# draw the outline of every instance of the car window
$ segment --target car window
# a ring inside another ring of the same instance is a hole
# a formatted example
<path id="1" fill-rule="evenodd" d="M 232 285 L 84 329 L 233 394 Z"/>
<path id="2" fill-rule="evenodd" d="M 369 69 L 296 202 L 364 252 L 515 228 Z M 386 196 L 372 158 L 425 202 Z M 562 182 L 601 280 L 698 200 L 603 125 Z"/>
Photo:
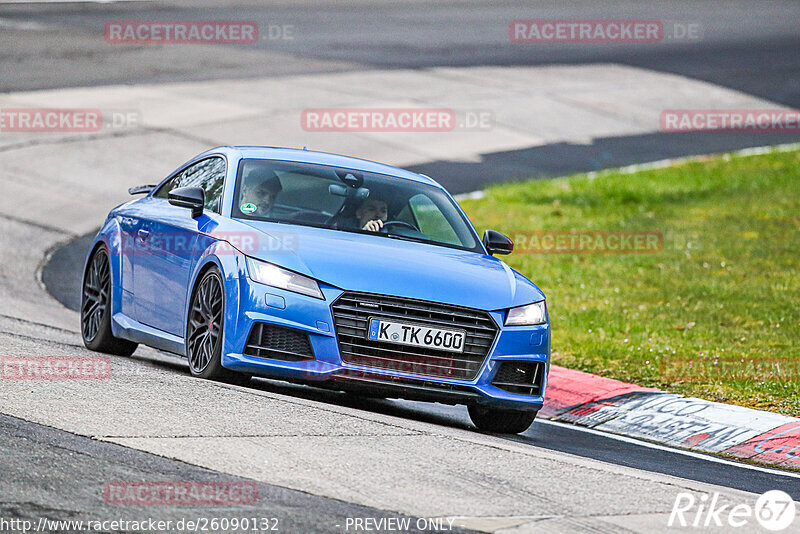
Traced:
<path id="1" fill-rule="evenodd" d="M 201 187 L 204 191 L 204 209 L 219 213 L 226 169 L 225 160 L 219 157 L 211 157 L 194 164 L 181 171 L 168 180 L 155 192 L 153 196 L 166 199 L 171 190 L 181 187 Z"/>
<path id="2" fill-rule="evenodd" d="M 460 244 L 459 239 L 452 226 L 442 212 L 430 198 L 424 194 L 417 194 L 409 199 L 409 204 L 410 208 L 413 213 L 421 232 L 438 241 L 453 244 Z"/>
<path id="3" fill-rule="evenodd" d="M 451 198 L 438 187 L 408 179 L 351 169 L 315 164 L 268 160 L 246 159 L 240 162 L 234 194 L 232 217 L 323 227 L 347 232 L 368 233 L 377 237 L 404 239 L 477 251 L 481 251 L 470 225 Z"/>

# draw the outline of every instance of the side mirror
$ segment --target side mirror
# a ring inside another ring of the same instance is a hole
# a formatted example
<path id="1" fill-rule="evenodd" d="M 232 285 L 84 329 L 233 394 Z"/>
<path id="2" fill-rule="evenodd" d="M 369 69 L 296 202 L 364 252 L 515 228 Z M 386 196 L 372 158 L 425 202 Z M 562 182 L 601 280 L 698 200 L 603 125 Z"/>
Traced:
<path id="1" fill-rule="evenodd" d="M 510 254 L 513 250 L 513 242 L 506 236 L 496 231 L 490 230 L 486 230 L 482 240 L 485 247 L 490 255 L 499 254 Z"/>
<path id="2" fill-rule="evenodd" d="M 198 187 L 180 187 L 169 192 L 168 197 L 169 203 L 173 205 L 192 209 L 192 217 L 196 218 L 203 214 L 204 200 L 204 192 L 202 188 Z"/>

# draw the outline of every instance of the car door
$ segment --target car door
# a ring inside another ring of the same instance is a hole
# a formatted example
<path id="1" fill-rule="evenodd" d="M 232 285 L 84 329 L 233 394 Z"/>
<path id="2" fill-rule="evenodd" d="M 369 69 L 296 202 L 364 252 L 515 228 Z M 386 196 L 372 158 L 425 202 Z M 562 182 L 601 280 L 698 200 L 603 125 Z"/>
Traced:
<path id="1" fill-rule="evenodd" d="M 140 323 L 183 338 L 185 321 L 184 315 L 192 269 L 207 239 L 198 246 L 198 237 L 201 231 L 218 220 L 226 167 L 225 160 L 221 157 L 214 156 L 195 163 L 178 172 L 161 186 L 148 200 L 137 235 L 140 251 L 134 263 L 134 287 L 136 318 Z M 204 213 L 199 217 L 193 218 L 189 209 L 168 204 L 168 194 L 172 189 L 191 186 L 204 188 L 205 196 Z"/>

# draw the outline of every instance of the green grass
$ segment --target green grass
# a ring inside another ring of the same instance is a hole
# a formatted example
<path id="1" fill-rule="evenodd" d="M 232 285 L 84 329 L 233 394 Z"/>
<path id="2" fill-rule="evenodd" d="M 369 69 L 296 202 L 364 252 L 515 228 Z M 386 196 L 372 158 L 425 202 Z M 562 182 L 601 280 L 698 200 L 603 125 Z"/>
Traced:
<path id="1" fill-rule="evenodd" d="M 536 231 L 562 230 L 655 231 L 665 236 L 663 250 L 648 254 L 557 254 L 515 253 L 503 259 L 536 283 L 547 295 L 552 327 L 553 364 L 560 365 L 678 393 L 800 416 L 800 151 L 791 151 L 752 156 L 724 156 L 634 173 L 607 172 L 595 177 L 585 175 L 491 187 L 483 199 L 462 201 L 462 205 L 480 232 L 489 227 L 513 237 Z"/>

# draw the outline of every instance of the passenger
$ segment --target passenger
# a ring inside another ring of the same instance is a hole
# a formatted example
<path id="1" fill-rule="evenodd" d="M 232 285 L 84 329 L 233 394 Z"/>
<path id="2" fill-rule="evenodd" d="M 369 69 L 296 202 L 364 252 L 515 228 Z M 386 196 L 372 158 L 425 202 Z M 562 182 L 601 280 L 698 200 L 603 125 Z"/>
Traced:
<path id="1" fill-rule="evenodd" d="M 264 217 L 269 217 L 278 195 L 282 191 L 282 187 L 279 178 L 272 170 L 263 167 L 259 167 L 249 172 L 242 186 L 240 208 L 244 213 Z"/>

